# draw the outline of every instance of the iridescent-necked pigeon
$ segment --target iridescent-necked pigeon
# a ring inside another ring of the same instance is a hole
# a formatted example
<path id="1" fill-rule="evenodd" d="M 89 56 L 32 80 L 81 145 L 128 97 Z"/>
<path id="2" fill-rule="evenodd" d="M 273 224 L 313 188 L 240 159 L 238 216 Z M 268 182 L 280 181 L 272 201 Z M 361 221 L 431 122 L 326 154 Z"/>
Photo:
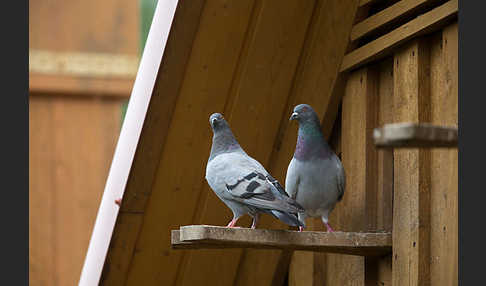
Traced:
<path id="1" fill-rule="evenodd" d="M 209 120 L 213 131 L 212 147 L 206 169 L 206 179 L 209 185 L 216 194 L 233 212 L 233 218 L 226 227 L 234 227 L 238 219 L 245 214 L 249 214 L 253 219 L 252 228 L 256 227 L 260 213 L 268 213 L 289 225 L 302 227 L 306 225 L 297 218 L 296 213 L 304 211 L 302 207 L 287 195 L 282 186 L 265 169 L 259 162 L 249 156 L 240 146 L 233 134 L 228 124 L 221 114 L 215 113 L 210 116 Z"/>
<path id="2" fill-rule="evenodd" d="M 344 194 L 346 178 L 344 170 L 340 160 L 336 154 L 331 150 L 322 133 L 319 119 L 312 107 L 306 104 L 300 104 L 295 107 L 289 120 L 297 120 L 299 123 L 298 135 L 295 152 L 291 161 L 288 167 L 286 178 L 286 192 L 302 206 L 303 206 L 306 212 L 298 214 L 299 220 L 305 222 L 306 217 L 320 217 L 330 233 L 334 231 L 328 223 L 328 217 L 338 201 L 341 201 Z M 300 232 L 304 229 L 300 227 Z"/>

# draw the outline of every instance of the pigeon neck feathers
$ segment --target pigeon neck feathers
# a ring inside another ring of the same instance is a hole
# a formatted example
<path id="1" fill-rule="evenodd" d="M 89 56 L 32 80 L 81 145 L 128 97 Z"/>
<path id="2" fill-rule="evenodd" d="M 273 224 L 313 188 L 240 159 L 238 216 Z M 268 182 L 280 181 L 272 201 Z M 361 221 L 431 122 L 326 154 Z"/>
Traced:
<path id="1" fill-rule="evenodd" d="M 229 127 L 227 127 L 214 133 L 213 138 L 209 161 L 218 155 L 223 153 L 227 153 L 231 152 L 240 151 L 244 152 L 237 141 Z"/>
<path id="2" fill-rule="evenodd" d="M 297 142 L 296 147 L 294 154 L 294 158 L 300 161 L 305 161 L 317 158 L 325 159 L 331 157 L 331 150 L 324 137 L 320 128 L 320 124 L 317 120 L 313 120 L 300 123 L 299 126 Z"/>

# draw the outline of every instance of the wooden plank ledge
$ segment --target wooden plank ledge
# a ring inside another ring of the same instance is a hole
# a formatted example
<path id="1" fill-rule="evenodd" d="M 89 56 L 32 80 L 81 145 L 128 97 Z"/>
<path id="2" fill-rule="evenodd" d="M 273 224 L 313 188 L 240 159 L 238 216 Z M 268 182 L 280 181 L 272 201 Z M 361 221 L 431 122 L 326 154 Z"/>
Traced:
<path id="1" fill-rule="evenodd" d="M 458 9 L 458 0 L 450 0 L 444 4 L 414 19 L 394 30 L 363 46 L 351 52 L 344 57 L 341 66 L 340 72 L 346 72 L 360 67 L 368 63 L 382 58 L 390 54 L 398 46 L 415 37 L 435 31 L 453 19 L 457 17 Z"/>
<path id="2" fill-rule="evenodd" d="M 364 256 L 379 256 L 391 253 L 392 247 L 392 237 L 391 233 L 384 232 L 370 233 L 346 232 L 336 232 L 332 233 L 324 232 L 306 231 L 302 232 L 286 230 L 253 229 L 245 228 L 228 228 L 219 226 L 199 225 L 181 226 L 179 230 L 172 230 L 172 238 L 171 243 L 173 249 L 204 249 L 245 248 L 299 250 L 334 253 Z"/>
<path id="3" fill-rule="evenodd" d="M 376 147 L 399 147 L 403 148 L 426 147 L 457 147 L 458 139 L 458 128 L 452 127 L 439 126 L 426 123 L 398 123 L 394 124 L 388 124 L 381 128 L 375 128 L 373 134 Z"/>

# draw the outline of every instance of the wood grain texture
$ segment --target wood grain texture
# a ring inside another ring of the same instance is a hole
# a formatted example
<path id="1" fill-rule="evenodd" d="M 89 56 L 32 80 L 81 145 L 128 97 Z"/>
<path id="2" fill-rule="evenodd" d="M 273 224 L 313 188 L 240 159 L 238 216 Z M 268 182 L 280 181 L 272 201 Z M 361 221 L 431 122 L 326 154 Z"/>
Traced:
<path id="1" fill-rule="evenodd" d="M 129 97 L 137 68 L 138 48 L 138 12 L 137 2 L 126 0 L 119 1 L 111 0 L 101 2 L 90 0 L 80 2 L 52 0 L 53 1 L 29 1 L 29 50 L 34 51 L 43 51 L 30 59 L 29 90 L 38 93 L 111 95 L 123 97 Z M 110 70 L 123 77 L 107 79 L 106 74 L 110 74 Z M 112 68 L 117 65 L 121 68 L 117 71 Z M 122 58 L 113 57 L 116 53 Z M 105 77 L 100 78 L 103 73 Z"/>
<path id="2" fill-rule="evenodd" d="M 394 150 L 394 183 L 393 238 L 393 285 L 430 285 L 430 151 L 424 150 Z M 430 84 L 429 80 L 430 60 L 428 42 L 419 39 L 410 43 L 396 54 L 394 58 L 394 92 L 395 122 L 409 121 L 414 122 L 427 122 L 430 118 Z"/>
<path id="3" fill-rule="evenodd" d="M 59 285 L 55 279 L 56 265 L 55 257 L 56 243 L 55 237 L 57 228 L 53 221 L 55 214 L 55 194 L 54 175 L 52 171 L 55 162 L 52 159 L 55 153 L 52 142 L 52 136 L 54 131 L 52 127 L 53 120 L 52 115 L 52 104 L 50 98 L 33 98 L 31 97 L 29 101 L 29 285 Z"/>
<path id="4" fill-rule="evenodd" d="M 130 54 L 136 56 L 138 52 L 139 33 L 138 28 L 139 15 L 137 2 L 129 0 L 109 0 L 101 2 L 95 0 L 79 1 L 72 1 L 53 0 L 49 1 L 29 1 L 29 47 L 32 48 L 52 51 L 75 52 L 97 52 Z"/>
<path id="5" fill-rule="evenodd" d="M 29 188 L 30 238 L 30 285 L 75 285 L 78 281 L 98 207 L 120 128 L 121 108 L 122 100 L 129 96 L 134 79 L 104 79 L 66 75 L 62 76 L 39 74 L 32 71 L 29 75 L 29 110 L 30 126 L 29 131 L 30 183 Z M 137 58 L 138 26 L 137 2 L 131 1 L 52 1 L 29 1 L 29 49 L 40 49 L 45 51 L 73 53 L 86 52 L 130 55 Z M 44 72 L 46 67 L 54 68 L 50 62 L 40 67 Z"/>
<path id="6" fill-rule="evenodd" d="M 29 92 L 48 94 L 67 95 L 92 96 L 101 96 L 127 98 L 129 97 L 133 86 L 134 79 L 121 79 L 113 78 L 109 79 L 103 78 L 90 78 L 67 75 L 50 75 L 30 73 L 29 76 Z"/>
<path id="7" fill-rule="evenodd" d="M 305 251 L 293 251 L 292 258 L 289 267 L 288 280 L 289 278 L 288 284 L 289 286 L 308 285 L 314 285 L 314 260 L 315 252 Z"/>
<path id="8" fill-rule="evenodd" d="M 346 55 L 343 60 L 340 71 L 343 72 L 360 67 L 372 61 L 383 58 L 391 53 L 397 47 L 413 38 L 432 32 L 441 28 L 453 20 L 457 16 L 458 8 L 458 0 L 450 0 L 444 4 L 414 19 L 394 30 L 363 46 Z"/>
<path id="9" fill-rule="evenodd" d="M 377 212 L 377 229 L 379 230 L 392 231 L 393 215 L 393 198 L 393 150 L 378 150 L 377 175 L 377 185 L 378 189 L 377 194 L 378 207 Z M 393 58 L 391 57 L 378 64 L 379 76 L 379 84 L 378 88 L 379 98 L 378 107 L 379 111 L 378 120 L 378 127 L 394 121 L 394 88 L 393 65 Z"/>
<path id="10" fill-rule="evenodd" d="M 99 285 L 123 285 L 127 278 L 129 268 L 131 260 L 126 258 L 132 256 L 135 250 L 136 240 L 142 226 L 143 218 L 143 213 L 139 213 L 121 212 L 117 218 L 117 224 L 118 230 L 113 234 L 108 252 L 109 254 L 106 259 L 104 268 L 100 278 Z"/>
<path id="11" fill-rule="evenodd" d="M 380 128 L 375 128 L 373 133 L 375 141 L 376 147 L 410 148 L 419 147 L 428 147 L 432 148 L 445 147 L 457 147 L 458 139 L 458 129 L 454 127 L 435 125 L 428 123 L 409 123 L 405 122 L 401 123 L 387 124 Z"/>
<path id="12" fill-rule="evenodd" d="M 351 74 L 348 79 L 343 100 L 341 133 L 342 151 L 342 160 L 346 173 L 347 180 L 346 185 L 346 192 L 342 200 L 336 207 L 332 215 L 337 219 L 336 229 L 344 231 L 361 231 L 369 228 L 374 229 L 376 222 L 376 187 L 372 185 L 377 182 L 367 178 L 373 174 L 373 168 L 369 168 L 376 162 L 376 155 L 370 147 L 370 128 L 376 124 L 376 110 L 372 112 L 377 98 L 376 85 L 376 77 L 374 71 L 367 69 L 363 69 Z M 331 285 L 365 285 L 365 259 L 359 257 L 328 255 L 327 259 L 328 267 L 333 270 L 328 272 L 327 282 Z"/>
<path id="13" fill-rule="evenodd" d="M 172 246 L 178 248 L 190 244 L 194 248 L 201 242 L 203 249 L 208 244 L 223 248 L 270 248 L 305 250 L 309 250 L 323 252 L 378 256 L 391 250 L 391 233 L 369 233 L 333 232 L 335 233 L 307 231 L 303 232 L 284 230 L 252 229 L 248 228 L 230 228 L 217 226 L 201 225 L 191 225 L 189 226 L 181 226 L 179 231 L 172 231 Z"/>
<path id="14" fill-rule="evenodd" d="M 138 69 L 139 61 L 139 57 L 134 55 L 126 54 L 97 53 L 89 52 L 54 52 L 43 50 L 33 49 L 29 49 L 29 73 L 47 74 L 54 75 L 69 75 L 86 77 L 109 78 L 135 78 Z"/>
<path id="15" fill-rule="evenodd" d="M 458 151 L 453 149 L 431 149 L 431 180 L 430 184 L 431 226 L 430 232 L 431 246 L 431 262 L 430 267 L 431 285 L 458 285 Z M 457 126 L 458 122 L 458 24 L 454 23 L 436 35 L 431 43 L 431 123 L 452 126 Z"/>
<path id="16" fill-rule="evenodd" d="M 30 209 L 31 217 L 31 243 L 37 243 L 32 246 L 31 285 L 73 285 L 78 281 L 104 185 L 120 128 L 121 101 L 115 100 L 103 100 L 99 98 L 30 95 L 30 112 L 32 127 L 40 126 L 30 131 L 32 164 L 31 174 L 34 179 L 43 176 L 44 180 L 36 180 L 30 185 L 31 203 Z"/>
<path id="17" fill-rule="evenodd" d="M 322 285 L 325 281 L 327 273 L 326 260 L 327 255 L 332 255 L 327 253 L 303 251 L 293 251 L 291 259 L 288 266 L 288 278 L 289 286 L 310 285 Z M 319 218 L 308 218 L 306 224 L 306 231 L 318 231 L 323 232 L 328 231 Z"/>
<path id="18" fill-rule="evenodd" d="M 164 53 L 150 101 L 138 144 L 138 149 L 134 157 L 121 206 L 120 213 L 143 213 L 152 189 L 160 156 L 167 138 L 175 104 L 185 75 L 186 65 L 189 60 L 193 44 L 199 25 L 199 19 L 204 1 L 179 1 L 167 42 Z M 128 279 L 135 254 L 139 251 L 136 246 L 144 220 L 143 217 L 137 226 L 133 228 L 126 227 L 122 220 L 118 220 L 113 231 L 113 237 L 129 237 L 126 242 L 134 245 L 111 244 L 107 256 L 103 271 L 103 285 L 125 285 L 126 281 L 120 281 L 120 277 Z M 116 262 L 115 266 L 110 266 L 111 262 Z M 135 232 L 136 238 L 131 239 Z"/>
<path id="19" fill-rule="evenodd" d="M 427 6 L 424 4 L 430 4 L 431 0 L 402 0 L 369 17 L 357 24 L 353 26 L 350 37 L 350 41 L 355 41 L 376 31 L 382 29 L 388 25 L 398 21 L 401 19 L 418 12 L 422 7 Z"/>
<path id="20" fill-rule="evenodd" d="M 204 2 L 203 0 L 189 2 L 179 1 L 175 14 L 171 29 L 155 84 L 138 145 L 140 150 L 136 152 L 124 195 L 121 211 L 136 212 L 143 212 L 151 193 L 157 167 L 159 163 L 158 159 L 163 149 L 168 134 L 173 112 L 184 78 L 196 34 L 199 28 L 199 21 Z"/>
<path id="21" fill-rule="evenodd" d="M 377 175 L 377 222 L 377 230 L 392 231 L 393 215 L 393 150 L 378 150 Z M 379 96 L 379 100 L 377 108 L 379 109 L 378 122 L 378 126 L 394 121 L 394 97 L 393 58 L 391 57 L 380 62 L 377 67 L 378 71 L 379 83 L 378 90 Z M 392 277 L 392 255 L 380 258 L 377 262 L 376 284 L 383 286 L 390 286 Z"/>

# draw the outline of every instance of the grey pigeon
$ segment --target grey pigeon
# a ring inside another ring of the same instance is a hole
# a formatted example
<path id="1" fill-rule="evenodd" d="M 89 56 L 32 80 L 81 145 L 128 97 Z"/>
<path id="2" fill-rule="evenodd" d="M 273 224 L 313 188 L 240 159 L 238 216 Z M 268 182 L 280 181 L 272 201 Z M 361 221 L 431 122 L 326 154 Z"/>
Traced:
<path id="1" fill-rule="evenodd" d="M 306 104 L 300 104 L 295 107 L 289 120 L 297 120 L 299 123 L 298 136 L 295 151 L 292 159 L 288 167 L 285 185 L 286 190 L 290 197 L 296 200 L 306 211 L 298 214 L 299 220 L 305 222 L 306 217 L 320 217 L 330 233 L 334 231 L 328 223 L 328 218 L 331 212 L 334 208 L 337 202 L 341 201 L 344 194 L 346 178 L 344 169 L 340 160 L 336 154 L 331 150 L 322 133 L 319 119 L 312 107 Z M 300 227 L 300 232 L 304 229 Z"/>
<path id="2" fill-rule="evenodd" d="M 298 220 L 296 213 L 304 211 L 302 207 L 289 197 L 279 182 L 272 177 L 259 162 L 249 156 L 239 145 L 226 121 L 220 113 L 213 113 L 209 119 L 213 132 L 212 147 L 206 169 L 206 179 L 209 185 L 216 194 L 233 212 L 233 218 L 226 227 L 234 227 L 238 219 L 245 214 L 249 214 L 253 219 L 252 228 L 256 227 L 260 213 L 270 214 L 289 225 L 301 227 L 305 225 Z"/>

